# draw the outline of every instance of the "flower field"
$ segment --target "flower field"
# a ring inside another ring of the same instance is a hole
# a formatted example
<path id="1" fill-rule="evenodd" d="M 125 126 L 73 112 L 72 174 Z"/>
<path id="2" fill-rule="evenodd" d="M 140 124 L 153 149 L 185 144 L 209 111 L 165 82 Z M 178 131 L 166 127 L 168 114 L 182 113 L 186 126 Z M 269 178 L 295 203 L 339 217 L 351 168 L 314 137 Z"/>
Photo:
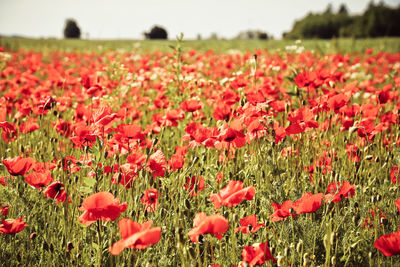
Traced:
<path id="1" fill-rule="evenodd" d="M 306 50 L 300 43 L 275 51 L 257 49 L 247 52 L 233 49 L 222 51 L 186 49 L 179 40 L 168 51 L 134 52 L 113 50 L 103 51 L 73 51 L 0 48 L 0 262 L 5 266 L 236 266 L 400 266 L 400 53 L 369 48 L 349 53 Z"/>

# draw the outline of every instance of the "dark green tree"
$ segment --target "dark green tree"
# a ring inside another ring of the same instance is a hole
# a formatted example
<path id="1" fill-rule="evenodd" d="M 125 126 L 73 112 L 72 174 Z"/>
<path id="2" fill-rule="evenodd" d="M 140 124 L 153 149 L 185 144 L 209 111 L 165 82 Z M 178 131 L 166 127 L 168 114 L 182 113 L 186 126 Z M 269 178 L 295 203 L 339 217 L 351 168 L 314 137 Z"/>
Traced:
<path id="1" fill-rule="evenodd" d="M 349 13 L 345 4 L 343 3 L 342 3 L 339 8 L 338 13 L 339 14 L 348 15 L 348 13 Z"/>
<path id="2" fill-rule="evenodd" d="M 330 38 L 342 36 L 345 37 L 355 37 L 359 38 L 389 36 L 400 36 L 400 6 L 396 8 L 392 8 L 384 5 L 385 4 L 376 5 L 371 1 L 368 6 L 366 11 L 361 15 L 356 15 L 352 16 L 347 13 L 347 8 L 342 4 L 337 15 L 330 12 L 331 8 L 328 6 L 327 10 L 318 14 L 309 13 L 307 16 L 300 20 L 296 21 L 291 31 L 285 34 L 285 38 L 291 39 L 314 38 Z"/>
<path id="3" fill-rule="evenodd" d="M 163 28 L 159 26 L 153 26 L 153 27 L 150 31 L 150 32 L 144 34 L 146 39 L 168 39 L 168 35 L 167 31 Z"/>
<path id="4" fill-rule="evenodd" d="M 64 32 L 64 38 L 72 38 L 79 39 L 81 35 L 81 31 L 75 20 L 71 19 L 67 19 L 65 23 Z"/>

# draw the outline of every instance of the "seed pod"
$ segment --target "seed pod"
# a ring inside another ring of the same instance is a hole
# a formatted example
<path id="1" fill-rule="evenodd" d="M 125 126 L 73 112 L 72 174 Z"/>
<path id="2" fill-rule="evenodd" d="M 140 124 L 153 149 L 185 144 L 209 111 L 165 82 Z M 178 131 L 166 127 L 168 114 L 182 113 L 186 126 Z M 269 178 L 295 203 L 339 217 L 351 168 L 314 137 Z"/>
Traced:
<path id="1" fill-rule="evenodd" d="M 303 242 L 301 238 L 297 244 L 296 249 L 297 254 L 298 252 L 299 254 L 303 245 Z"/>
<path id="2" fill-rule="evenodd" d="M 323 244 L 325 248 L 327 248 L 328 242 L 328 236 L 325 234 L 323 238 Z"/>
<path id="3" fill-rule="evenodd" d="M 333 231 L 330 236 L 330 244 L 333 244 L 334 242 L 335 237 L 335 233 Z"/>

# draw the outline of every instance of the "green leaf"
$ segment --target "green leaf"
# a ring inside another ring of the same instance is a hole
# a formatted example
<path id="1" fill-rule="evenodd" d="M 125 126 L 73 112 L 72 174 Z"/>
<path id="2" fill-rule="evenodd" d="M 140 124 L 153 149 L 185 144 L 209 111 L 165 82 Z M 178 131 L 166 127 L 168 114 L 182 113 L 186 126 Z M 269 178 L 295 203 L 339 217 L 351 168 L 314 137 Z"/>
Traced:
<path id="1" fill-rule="evenodd" d="M 88 186 L 91 187 L 92 187 L 96 184 L 96 180 L 93 178 L 83 178 L 84 183 Z"/>

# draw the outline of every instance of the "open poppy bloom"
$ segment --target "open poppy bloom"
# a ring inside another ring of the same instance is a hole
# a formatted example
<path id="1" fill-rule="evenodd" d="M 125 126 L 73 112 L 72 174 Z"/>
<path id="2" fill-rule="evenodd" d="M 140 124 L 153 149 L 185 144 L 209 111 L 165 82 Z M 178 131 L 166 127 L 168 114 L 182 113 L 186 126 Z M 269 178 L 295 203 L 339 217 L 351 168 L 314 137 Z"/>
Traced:
<path id="1" fill-rule="evenodd" d="M 400 254 L 400 228 L 397 232 L 384 235 L 383 235 L 377 239 L 374 243 L 374 247 L 378 249 L 380 251 L 386 256 L 391 256 Z"/>
<path id="2" fill-rule="evenodd" d="M 197 243 L 199 240 L 199 236 L 205 234 L 209 233 L 214 235 L 217 239 L 222 239 L 224 233 L 228 230 L 229 226 L 227 219 L 222 216 L 223 215 L 218 214 L 207 216 L 207 214 L 200 212 L 195 216 L 194 221 L 194 228 L 189 231 L 188 235 L 191 241 Z"/>
<path id="3" fill-rule="evenodd" d="M 17 157 L 9 159 L 3 159 L 3 163 L 6 167 L 9 173 L 14 176 L 20 175 L 24 175 L 31 170 L 35 161 L 33 158 L 27 157 L 29 158 L 24 158 L 20 156 Z"/>
<path id="4" fill-rule="evenodd" d="M 151 228 L 153 221 L 148 221 L 140 224 L 131 220 L 127 218 L 123 218 L 118 223 L 122 239 L 113 244 L 109 249 L 110 253 L 114 255 L 119 255 L 125 248 L 129 248 L 144 249 L 150 246 L 159 242 L 161 235 L 161 227 L 157 227 Z"/>
<path id="5" fill-rule="evenodd" d="M 65 192 L 64 185 L 59 181 L 55 181 L 47 187 L 44 191 L 44 196 L 48 198 L 52 198 L 52 199 L 56 200 L 56 204 L 58 204 L 62 202 L 65 202 L 67 197 L 66 190 Z"/>
<path id="6" fill-rule="evenodd" d="M 188 112 L 193 112 L 202 108 L 203 106 L 202 102 L 198 101 L 200 100 L 191 99 L 189 100 L 187 100 L 180 103 L 180 107 L 185 111 Z"/>
<path id="7" fill-rule="evenodd" d="M 348 198 L 353 197 L 355 193 L 355 186 L 350 184 L 348 181 L 343 181 L 343 183 L 338 182 L 334 182 L 328 185 L 327 190 L 325 196 L 325 201 L 331 201 L 335 203 L 337 203 L 343 198 L 341 197 Z"/>
<path id="8" fill-rule="evenodd" d="M 27 223 L 23 221 L 23 217 L 17 219 L 13 219 L 1 220 L 2 224 L 0 224 L 0 233 L 3 234 L 15 234 L 21 231 L 25 228 L 26 224 Z"/>
<path id="9" fill-rule="evenodd" d="M 79 222 L 87 226 L 100 219 L 103 221 L 113 221 L 119 217 L 121 213 L 125 211 L 127 207 L 127 202 L 119 204 L 119 199 L 114 197 L 111 193 L 107 192 L 98 192 L 84 199 L 82 205 L 79 210 L 84 212 L 78 219 Z"/>
<path id="10" fill-rule="evenodd" d="M 124 139 L 140 140 L 144 140 L 145 136 L 142 132 L 142 128 L 140 125 L 130 124 L 119 124 L 116 130 L 118 132 L 116 135 L 116 139 L 122 141 L 122 142 L 126 142 L 129 141 Z"/>
<path id="11" fill-rule="evenodd" d="M 262 223 L 258 224 L 256 215 L 251 215 L 244 218 L 240 219 L 240 224 L 241 226 L 236 228 L 235 231 L 236 232 L 240 231 L 243 233 L 254 233 L 258 231 L 261 227 L 265 227 L 265 224 Z"/>
<path id="12" fill-rule="evenodd" d="M 149 161 L 149 168 L 153 173 L 153 177 L 161 176 L 162 178 L 165 174 L 165 172 L 167 167 L 167 163 L 164 155 L 162 151 L 161 150 L 157 150 L 155 153 L 150 156 Z"/>
<path id="13" fill-rule="evenodd" d="M 221 141 L 229 143 L 234 145 L 234 147 L 239 147 L 237 148 L 244 146 L 246 143 L 245 135 L 241 132 L 237 130 L 231 128 L 227 128 L 221 132 L 219 136 L 219 141 Z"/>
<path id="14" fill-rule="evenodd" d="M 243 188 L 243 182 L 239 181 L 230 181 L 228 185 L 224 188 L 220 190 L 219 194 L 211 194 L 210 199 L 213 203 L 215 208 L 218 209 L 223 205 L 229 207 L 237 206 L 239 204 L 244 200 L 252 200 L 255 194 L 255 190 L 253 186 L 248 186 L 250 187 Z"/>
<path id="15" fill-rule="evenodd" d="M 44 171 L 34 172 L 30 173 L 25 176 L 25 181 L 30 185 L 36 188 L 40 188 L 46 186 L 53 181 L 53 177 L 51 176 L 51 172 L 48 170 L 42 170 Z"/>
<path id="16" fill-rule="evenodd" d="M 150 188 L 145 191 L 143 196 L 141 199 L 141 203 L 145 204 L 146 206 L 146 211 L 149 212 L 154 212 L 157 205 L 159 205 L 158 200 L 158 198 L 160 194 L 158 190 L 153 188 Z"/>
<path id="17" fill-rule="evenodd" d="M 197 176 L 193 176 L 191 177 L 187 177 L 187 181 L 185 185 L 186 191 L 187 189 L 190 193 L 190 196 L 196 196 L 200 193 L 199 192 L 203 190 L 205 186 L 205 182 L 203 177 L 201 176 L 195 177 Z"/>
<path id="18" fill-rule="evenodd" d="M 281 204 L 275 203 L 271 203 L 272 208 L 273 206 L 274 212 L 274 213 L 267 217 L 272 218 L 272 222 L 276 221 L 280 221 L 290 216 L 295 217 L 293 216 L 297 216 L 296 214 L 289 212 L 291 211 L 293 202 L 290 200 L 286 200 L 288 201 L 285 201 Z"/>
<path id="19" fill-rule="evenodd" d="M 268 246 L 268 242 L 264 242 L 266 243 L 256 244 L 252 245 L 254 246 L 244 246 L 242 252 L 242 260 L 246 262 L 251 266 L 264 264 L 266 260 L 267 261 L 271 260 L 275 263 L 277 262 L 276 260 L 271 253 L 270 249 Z"/>
<path id="20" fill-rule="evenodd" d="M 323 194 L 319 193 L 314 195 L 311 193 L 305 193 L 300 199 L 294 202 L 292 206 L 294 210 L 295 210 L 297 214 L 308 213 L 312 213 L 318 210 L 320 207 L 322 203 Z"/>

